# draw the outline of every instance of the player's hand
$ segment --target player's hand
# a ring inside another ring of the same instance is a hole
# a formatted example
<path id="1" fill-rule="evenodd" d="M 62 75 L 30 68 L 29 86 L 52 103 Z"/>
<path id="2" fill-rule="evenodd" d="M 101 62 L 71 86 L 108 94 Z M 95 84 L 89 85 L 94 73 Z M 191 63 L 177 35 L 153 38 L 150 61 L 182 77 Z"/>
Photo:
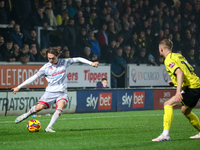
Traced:
<path id="1" fill-rule="evenodd" d="M 177 92 L 175 95 L 175 101 L 177 102 L 181 102 L 183 98 L 181 92 Z"/>
<path id="2" fill-rule="evenodd" d="M 96 67 L 98 67 L 99 63 L 98 61 L 96 62 L 92 62 L 91 66 Z"/>
<path id="3" fill-rule="evenodd" d="M 172 81 L 168 81 L 169 86 L 174 86 L 174 83 Z"/>
<path id="4" fill-rule="evenodd" d="M 17 87 L 10 89 L 14 91 L 13 92 L 15 95 L 19 90 L 19 88 Z"/>

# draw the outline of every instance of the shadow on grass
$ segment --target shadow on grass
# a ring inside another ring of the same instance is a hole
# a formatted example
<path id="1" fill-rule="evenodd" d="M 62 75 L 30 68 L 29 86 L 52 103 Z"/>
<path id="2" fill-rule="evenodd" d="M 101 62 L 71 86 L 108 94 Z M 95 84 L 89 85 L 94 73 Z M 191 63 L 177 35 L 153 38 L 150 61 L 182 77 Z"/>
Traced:
<path id="1" fill-rule="evenodd" d="M 68 129 L 58 130 L 62 132 L 76 131 L 94 131 L 97 130 L 95 131 L 102 130 L 122 130 L 123 129 L 124 131 L 124 128 L 95 128 L 91 129 L 93 128 L 90 128 L 86 129 Z M 131 129 L 133 128 L 128 128 Z"/>

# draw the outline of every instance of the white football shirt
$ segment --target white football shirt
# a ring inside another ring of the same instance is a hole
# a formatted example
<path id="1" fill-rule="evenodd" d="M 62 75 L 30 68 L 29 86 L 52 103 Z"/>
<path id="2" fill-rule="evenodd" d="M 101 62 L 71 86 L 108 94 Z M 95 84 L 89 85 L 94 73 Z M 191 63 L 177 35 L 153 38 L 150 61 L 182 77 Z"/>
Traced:
<path id="1" fill-rule="evenodd" d="M 62 59 L 58 59 L 58 61 L 56 64 L 52 64 L 49 62 L 44 65 L 39 70 L 36 74 L 31 77 L 18 86 L 18 88 L 21 88 L 28 85 L 33 82 L 37 79 L 43 76 L 45 76 L 46 79 L 48 83 L 48 86 L 46 87 L 46 91 L 51 92 L 66 92 L 67 88 L 67 67 L 71 65 L 72 63 L 76 62 L 80 62 L 85 63 L 91 65 L 92 63 L 92 62 L 87 60 L 83 58 L 78 57 L 76 58 Z"/>

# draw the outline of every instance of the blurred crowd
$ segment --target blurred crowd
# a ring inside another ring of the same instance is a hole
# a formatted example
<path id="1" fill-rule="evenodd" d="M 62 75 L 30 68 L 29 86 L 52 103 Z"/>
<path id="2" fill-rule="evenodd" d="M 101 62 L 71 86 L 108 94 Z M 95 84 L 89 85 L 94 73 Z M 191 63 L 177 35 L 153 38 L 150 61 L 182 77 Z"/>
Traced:
<path id="1" fill-rule="evenodd" d="M 185 56 L 189 63 L 193 66 L 200 66 L 200 46 L 199 48 L 200 36 L 199 30 L 200 24 L 200 2 L 197 0 L 0 0 L 0 24 L 8 24 L 8 29 L 2 28 L 0 34 L 0 61 L 14 62 L 19 61 L 23 63 L 30 62 L 47 62 L 46 51 L 47 47 L 61 46 L 63 53 L 60 57 L 67 58 L 80 56 L 92 61 L 98 61 L 111 64 L 113 87 L 121 87 L 120 82 L 123 77 L 124 66 L 128 63 L 140 65 L 141 64 L 156 66 L 163 64 L 163 58 L 159 56 L 158 45 L 161 40 L 165 38 L 172 40 L 174 44 L 173 48 L 173 52 L 180 53 Z M 36 27 L 43 27 L 39 35 L 37 36 Z M 38 36 L 40 37 L 40 41 L 36 40 Z"/>

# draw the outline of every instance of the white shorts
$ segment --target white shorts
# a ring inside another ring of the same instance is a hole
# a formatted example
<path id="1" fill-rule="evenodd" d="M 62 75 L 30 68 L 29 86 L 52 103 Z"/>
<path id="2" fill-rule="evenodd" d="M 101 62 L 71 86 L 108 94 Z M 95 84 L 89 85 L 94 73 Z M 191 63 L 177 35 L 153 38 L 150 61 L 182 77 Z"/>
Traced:
<path id="1" fill-rule="evenodd" d="M 43 104 L 46 106 L 46 109 L 50 108 L 50 107 L 56 100 L 56 105 L 57 107 L 57 103 L 60 101 L 66 101 L 64 102 L 68 103 L 67 96 L 68 96 L 67 93 L 61 92 L 45 92 L 42 96 L 38 102 L 38 103 Z"/>

